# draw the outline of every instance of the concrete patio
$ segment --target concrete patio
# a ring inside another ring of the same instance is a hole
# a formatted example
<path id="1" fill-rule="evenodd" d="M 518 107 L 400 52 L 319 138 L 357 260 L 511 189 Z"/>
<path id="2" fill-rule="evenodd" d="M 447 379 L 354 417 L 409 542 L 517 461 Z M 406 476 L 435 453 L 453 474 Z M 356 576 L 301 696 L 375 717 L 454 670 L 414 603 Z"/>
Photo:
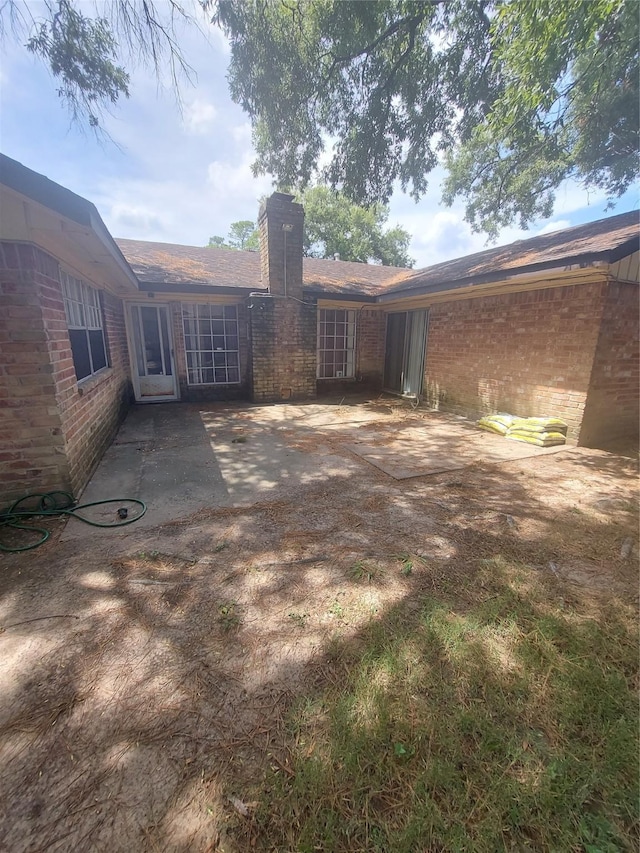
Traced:
<path id="1" fill-rule="evenodd" d="M 478 462 L 493 464 L 561 452 L 570 452 L 571 447 L 538 448 L 478 430 L 472 422 L 452 416 L 418 410 L 393 397 L 347 401 L 268 405 L 232 404 L 162 404 L 134 406 L 82 495 L 82 503 L 111 499 L 135 498 L 146 502 L 148 512 L 135 526 L 150 527 L 189 516 L 207 508 L 241 506 L 289 494 L 294 487 L 314 485 L 330 478 L 347 478 L 357 474 L 362 465 L 372 465 L 392 479 L 401 480 L 457 470 Z M 65 538 L 100 534 L 98 530 L 71 519 L 64 533 Z M 109 505 L 103 510 L 90 510 L 92 519 L 112 521 L 115 506 Z"/>

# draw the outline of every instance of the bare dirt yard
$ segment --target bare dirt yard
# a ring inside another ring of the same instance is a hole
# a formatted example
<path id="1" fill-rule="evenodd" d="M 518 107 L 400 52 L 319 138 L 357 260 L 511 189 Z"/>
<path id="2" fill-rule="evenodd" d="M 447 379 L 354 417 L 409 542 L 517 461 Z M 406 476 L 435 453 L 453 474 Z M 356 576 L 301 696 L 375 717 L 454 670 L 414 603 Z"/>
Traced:
<path id="1" fill-rule="evenodd" d="M 324 427 L 271 419 L 258 424 L 250 406 L 227 415 L 244 431 L 221 431 L 215 439 L 240 473 L 259 428 L 261 439 L 271 430 L 305 465 L 267 490 L 182 517 L 178 500 L 172 521 L 65 539 L 63 522 L 47 521 L 53 536 L 36 551 L 0 556 L 0 849 L 15 853 L 43 851 L 360 851 L 631 850 L 637 848 L 637 737 L 638 461 L 594 450 L 578 449 L 503 462 L 472 461 L 457 470 L 397 479 L 354 452 L 354 414 L 365 413 L 367 449 L 395 442 L 402 431 L 448 423 L 440 416 L 383 400 L 327 408 Z"/>

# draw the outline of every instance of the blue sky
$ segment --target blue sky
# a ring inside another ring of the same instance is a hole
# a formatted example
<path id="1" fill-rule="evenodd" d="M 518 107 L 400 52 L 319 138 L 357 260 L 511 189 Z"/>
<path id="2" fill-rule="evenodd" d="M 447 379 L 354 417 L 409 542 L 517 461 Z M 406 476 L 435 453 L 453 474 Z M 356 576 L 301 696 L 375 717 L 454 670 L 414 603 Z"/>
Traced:
<path id="1" fill-rule="evenodd" d="M 166 79 L 158 82 L 150 70 L 140 67 L 131 70 L 131 97 L 118 103 L 103 122 L 110 138 L 97 139 L 92 132 L 71 124 L 68 114 L 56 95 L 56 82 L 45 68 L 9 37 L 6 42 L 0 72 L 0 150 L 94 202 L 113 236 L 205 246 L 211 234 L 226 235 L 231 221 L 256 218 L 259 197 L 273 189 L 270 176 L 254 178 L 250 168 L 253 158 L 250 123 L 244 113 L 229 97 L 226 79 L 229 51 L 222 35 L 203 20 L 203 32 L 183 31 L 180 43 L 197 76 L 193 86 L 185 81 L 181 88 L 181 108 Z M 463 219 L 462 205 L 446 208 L 440 204 L 439 174 L 433 173 L 430 191 L 418 204 L 398 191 L 391 197 L 389 225 L 401 224 L 413 235 L 410 253 L 420 267 L 480 250 L 486 247 L 486 237 L 473 233 Z M 639 207 L 639 187 L 627 193 L 609 213 L 603 196 L 569 183 L 559 189 L 553 218 L 536 223 L 527 233 L 511 227 L 500 232 L 499 244 L 561 227 L 566 227 Z"/>

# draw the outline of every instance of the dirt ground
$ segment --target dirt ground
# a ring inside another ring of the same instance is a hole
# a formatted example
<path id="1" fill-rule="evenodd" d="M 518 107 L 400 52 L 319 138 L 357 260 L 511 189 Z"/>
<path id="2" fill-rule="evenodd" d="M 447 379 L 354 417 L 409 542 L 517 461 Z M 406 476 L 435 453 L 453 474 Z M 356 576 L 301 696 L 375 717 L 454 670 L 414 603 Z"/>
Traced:
<path id="1" fill-rule="evenodd" d="M 460 471 L 396 480 L 349 451 L 337 426 L 320 440 L 292 428 L 280 433 L 290 446 L 307 454 L 310 471 L 328 450 L 346 460 L 342 476 L 288 482 L 253 503 L 207 509 L 150 529 L 132 526 L 86 539 L 60 540 L 63 522 L 51 522 L 52 538 L 36 551 L 0 557 L 0 849 L 10 851 L 244 851 L 252 799 L 267 767 L 289 774 L 283 729 L 286 710 L 320 679 L 327 651 L 336 638 L 353 637 L 371 620 L 400 605 L 412 608 L 426 589 L 436 593 L 442 577 L 473 584 L 473 561 L 499 553 L 505 543 L 528 564 L 548 576 L 550 594 L 581 597 L 595 611 L 605 599 L 626 608 L 638 605 L 637 461 L 585 448 L 498 464 L 473 464 Z M 392 435 L 400 424 L 418 425 L 431 415 L 380 400 L 364 406 L 382 432 Z M 352 406 L 332 409 L 335 425 L 353 418 Z M 257 849 L 269 849 L 264 839 L 253 839 Z"/>

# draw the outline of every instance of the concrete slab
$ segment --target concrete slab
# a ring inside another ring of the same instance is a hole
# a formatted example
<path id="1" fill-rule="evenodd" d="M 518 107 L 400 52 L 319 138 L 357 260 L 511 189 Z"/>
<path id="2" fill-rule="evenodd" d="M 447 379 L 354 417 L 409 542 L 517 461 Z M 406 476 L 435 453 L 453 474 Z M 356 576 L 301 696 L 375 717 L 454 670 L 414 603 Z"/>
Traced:
<path id="1" fill-rule="evenodd" d="M 134 406 L 82 495 L 81 503 L 118 499 L 118 503 L 86 512 L 94 521 L 115 522 L 118 508 L 127 498 L 145 501 L 148 513 L 135 525 L 135 529 L 154 527 L 210 508 L 249 505 L 261 500 L 289 497 L 293 488 L 357 474 L 365 461 L 397 480 L 458 469 L 476 462 L 500 462 L 557 452 L 566 448 L 540 449 L 477 430 L 473 425 L 449 416 L 411 411 L 393 404 L 382 406 L 375 401 L 336 405 L 321 403 L 256 406 L 248 404 L 157 404 Z M 63 534 L 63 539 L 112 534 L 71 519 Z"/>
<path id="2" fill-rule="evenodd" d="M 399 437 L 376 436 L 364 429 L 357 441 L 346 445 L 352 452 L 395 479 L 401 480 L 461 469 L 475 463 L 498 463 L 550 454 L 570 450 L 566 445 L 547 448 L 541 448 L 482 431 L 448 417 L 429 416 L 424 426 L 409 426 L 399 431 Z"/>
<path id="3" fill-rule="evenodd" d="M 312 461 L 307 452 L 295 449 L 282 431 L 290 430 L 301 412 L 296 406 L 262 407 L 218 405 L 158 404 L 133 407 L 81 496 L 81 503 L 121 498 L 121 503 L 88 510 L 86 515 L 96 521 L 111 522 L 116 520 L 118 505 L 126 506 L 126 497 L 141 500 L 148 506 L 145 516 L 134 524 L 136 528 L 156 526 L 178 518 L 184 518 L 206 508 L 242 505 L 273 497 L 297 484 L 319 482 L 328 477 L 346 477 L 358 467 L 358 462 L 333 455 L 328 448 Z M 72 518 L 64 530 L 63 539 L 100 535 L 104 530 L 88 526 Z M 304 435 L 306 428 L 302 423 L 298 431 Z M 132 506 L 130 514 L 138 511 Z"/>

